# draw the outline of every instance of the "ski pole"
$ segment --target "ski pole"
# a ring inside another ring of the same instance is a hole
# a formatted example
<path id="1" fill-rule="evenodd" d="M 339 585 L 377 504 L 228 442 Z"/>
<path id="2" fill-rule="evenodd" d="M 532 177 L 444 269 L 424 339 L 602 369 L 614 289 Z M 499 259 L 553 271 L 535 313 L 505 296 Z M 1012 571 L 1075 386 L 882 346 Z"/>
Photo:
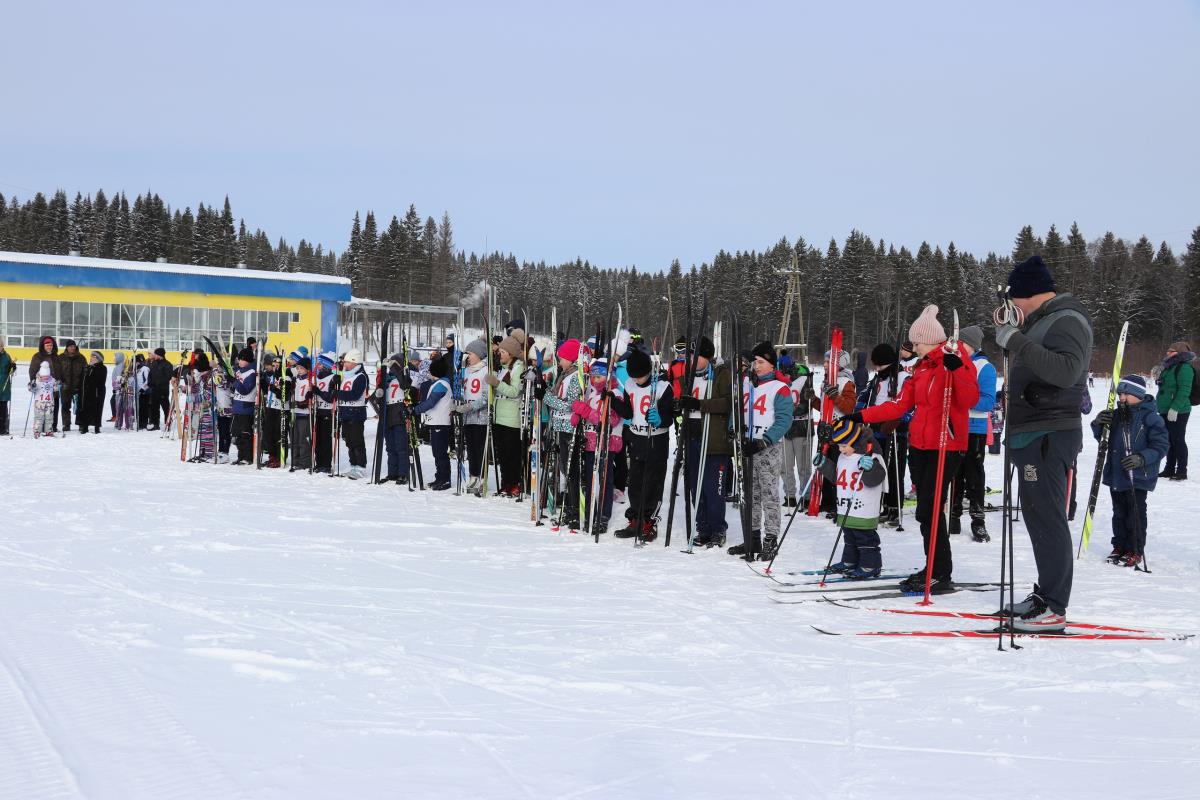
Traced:
<path id="1" fill-rule="evenodd" d="M 774 562 L 782 548 L 782 546 L 799 511 L 801 505 L 798 501 L 789 515 L 787 524 L 784 529 L 777 544 L 775 552 L 764 571 L 763 574 L 769 576 Z M 813 479 L 817 472 L 816 468 L 814 467 L 801 493 L 800 497 L 806 496 L 810 490 Z"/>
<path id="2" fill-rule="evenodd" d="M 892 467 L 894 479 L 895 493 L 897 505 L 897 514 L 898 518 L 896 531 L 900 532 L 904 532 L 903 521 L 904 496 L 902 482 L 900 478 L 900 455 L 898 447 L 898 435 L 896 429 L 892 430 Z"/>
<path id="3" fill-rule="evenodd" d="M 846 497 L 846 509 L 839 524 L 837 533 L 833 547 L 828 558 L 826 566 L 822 575 L 821 581 L 817 586 L 824 587 L 828 573 L 832 564 L 832 560 L 843 535 L 845 522 L 851 507 L 851 498 Z M 838 503 L 840 506 L 840 499 Z"/>
<path id="4" fill-rule="evenodd" d="M 26 438 L 33 402 L 34 396 L 32 389 L 30 395 L 29 405 L 27 410 L 27 414 L 24 428 L 23 429 L 22 438 Z"/>

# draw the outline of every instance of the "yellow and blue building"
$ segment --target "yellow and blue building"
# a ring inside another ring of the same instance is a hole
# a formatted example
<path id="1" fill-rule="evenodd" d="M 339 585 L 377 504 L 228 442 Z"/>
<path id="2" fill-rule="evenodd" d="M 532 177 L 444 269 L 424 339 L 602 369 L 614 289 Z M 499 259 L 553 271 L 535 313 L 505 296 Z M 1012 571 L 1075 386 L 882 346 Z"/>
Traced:
<path id="1" fill-rule="evenodd" d="M 73 339 L 83 353 L 99 349 L 109 364 L 115 351 L 150 351 L 161 346 L 174 355 L 197 346 L 206 349 L 204 335 L 216 342 L 244 342 L 247 336 L 268 337 L 270 350 L 277 345 L 287 352 L 303 345 L 311 349 L 315 341 L 321 350 L 336 350 L 339 304 L 352 299 L 349 279 L 325 275 L 7 252 L 0 251 L 0 333 L 12 357 L 23 362 L 34 354 L 43 335 L 53 335 L 61 348 L 64 339 Z"/>

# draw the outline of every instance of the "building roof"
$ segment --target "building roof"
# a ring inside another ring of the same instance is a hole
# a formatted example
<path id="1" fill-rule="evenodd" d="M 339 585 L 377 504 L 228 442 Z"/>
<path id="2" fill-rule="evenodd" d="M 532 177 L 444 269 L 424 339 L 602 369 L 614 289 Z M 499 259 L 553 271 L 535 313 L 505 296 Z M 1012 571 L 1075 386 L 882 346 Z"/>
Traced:
<path id="1" fill-rule="evenodd" d="M 0 282 L 47 283 L 59 285 L 168 291 L 346 301 L 350 300 L 350 282 L 348 278 L 310 273 L 296 273 L 190 265 L 0 251 Z"/>

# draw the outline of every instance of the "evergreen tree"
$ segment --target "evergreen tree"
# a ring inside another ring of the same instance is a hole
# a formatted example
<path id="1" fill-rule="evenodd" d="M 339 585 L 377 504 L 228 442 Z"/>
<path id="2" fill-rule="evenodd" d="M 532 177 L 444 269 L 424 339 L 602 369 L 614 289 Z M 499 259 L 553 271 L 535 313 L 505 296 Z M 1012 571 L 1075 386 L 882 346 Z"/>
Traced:
<path id="1" fill-rule="evenodd" d="M 1187 313 L 1186 325 L 1190 332 L 1191 341 L 1195 342 L 1200 340 L 1200 302 L 1196 302 L 1200 296 L 1200 225 L 1193 230 L 1184 260 L 1184 269 L 1185 275 L 1184 286 L 1188 300 L 1184 306 Z"/>
<path id="2" fill-rule="evenodd" d="M 1012 257 L 1014 262 L 1019 263 L 1042 251 L 1044 246 L 1040 239 L 1036 239 L 1031 225 L 1026 225 L 1019 232 L 1014 242 Z"/>

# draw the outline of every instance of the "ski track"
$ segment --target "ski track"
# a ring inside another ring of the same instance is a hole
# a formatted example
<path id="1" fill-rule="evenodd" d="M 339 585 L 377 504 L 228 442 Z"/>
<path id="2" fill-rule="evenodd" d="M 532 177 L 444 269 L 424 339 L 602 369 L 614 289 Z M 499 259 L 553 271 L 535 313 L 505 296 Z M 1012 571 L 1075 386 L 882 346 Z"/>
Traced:
<path id="1" fill-rule="evenodd" d="M 768 600 L 771 583 L 716 549 L 682 557 L 684 528 L 678 515 L 672 548 L 558 533 L 528 524 L 529 505 L 269 471 L 179 463 L 177 443 L 106 429 L 100 436 L 0 441 L 6 467 L 6 523 L 0 544 L 0 800 L 35 798 L 569 798 L 874 797 L 969 791 L 971 798 L 1140 796 L 1187 797 L 1200 776 L 1200 645 L 1196 642 L 1064 643 L 1027 640 L 1017 652 L 997 653 L 994 641 L 886 641 L 814 634 L 810 623 L 841 631 L 953 627 L 956 621 L 850 611 L 823 604 L 776 605 Z M 1077 566 L 1071 616 L 1082 620 L 1171 631 L 1196 631 L 1200 546 L 1192 533 L 1189 486 L 1162 481 L 1150 500 L 1149 576 L 1107 566 L 1108 496 L 1102 489 L 1091 551 Z M 834 531 L 828 522 L 799 517 L 775 566 L 777 572 L 823 565 Z M 999 514 L 987 515 L 993 543 L 953 542 L 957 579 L 994 580 L 999 566 Z M 910 514 L 903 533 L 882 529 L 884 566 L 899 569 L 922 564 L 919 534 Z M 995 592 L 934 597 L 937 608 L 994 611 Z M 1019 594 L 1032 581 L 1032 557 L 1020 523 L 1015 534 Z M 1085 439 L 1079 500 L 1085 503 L 1096 444 Z M 1000 457 L 989 457 L 989 478 L 999 486 Z M 741 541 L 735 512 L 727 545 Z M 1188 437 L 1200 453 L 1200 425 Z M 869 605 L 912 604 L 904 597 Z"/>

